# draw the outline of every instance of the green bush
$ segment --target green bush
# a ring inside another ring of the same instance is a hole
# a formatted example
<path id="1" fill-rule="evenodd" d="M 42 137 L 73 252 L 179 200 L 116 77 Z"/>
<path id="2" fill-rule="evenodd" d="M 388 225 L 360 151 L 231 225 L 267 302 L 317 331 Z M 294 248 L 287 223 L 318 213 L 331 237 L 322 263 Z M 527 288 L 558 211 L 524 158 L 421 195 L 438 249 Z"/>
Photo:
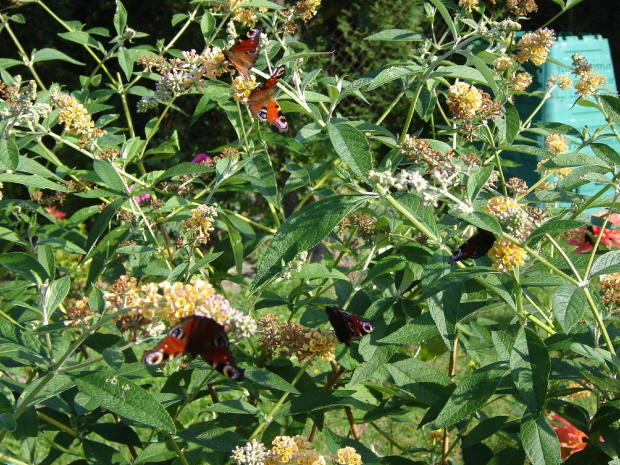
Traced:
<path id="1" fill-rule="evenodd" d="M 507 2 L 507 17 L 491 18 L 476 0 L 431 0 L 407 13 L 407 26 L 385 27 L 381 0 L 368 15 L 381 28 L 347 45 L 355 58 L 365 50 L 381 51 L 357 76 L 325 75 L 312 61 L 328 57 L 291 35 L 297 24 L 312 19 L 321 1 L 307 0 L 284 6 L 265 0 L 191 2 L 190 11 L 173 15 L 171 38 L 159 39 L 160 30 L 138 30 L 120 0 L 106 28 L 63 19 L 40 1 L 22 1 L 1 13 L 4 40 L 15 47 L 0 62 L 1 269 L 0 296 L 0 452 L 6 464 L 163 463 L 183 464 L 464 463 L 617 463 L 620 450 L 616 310 L 620 302 L 620 251 L 620 217 L 616 212 L 620 155 L 604 141 L 618 137 L 620 99 L 602 91 L 605 83 L 582 56 L 574 56 L 575 104 L 599 111 L 608 123 L 597 132 L 552 122 L 532 124 L 544 101 L 569 83 L 567 76 L 553 78 L 546 89 L 529 90 L 524 63 L 543 64 L 554 41 L 553 31 L 544 28 L 516 39 L 519 22 L 532 14 L 531 1 Z M 32 11 L 45 12 L 61 27 L 60 45 L 23 48 L 22 36 Z M 540 160 L 533 186 L 506 175 L 516 155 Z M 530 115 L 521 118 L 513 102 L 524 94 L 541 100 Z M 595 195 L 576 194 L 573 189 L 591 181 L 600 186 Z M 76 71 L 65 82 L 42 70 Z M 579 2 L 555 0 L 564 13 Z M 546 137 L 543 146 L 531 145 L 536 136 Z M 429 23 L 428 33 L 418 30 L 421 19 Z M 206 140 L 208 147 L 200 151 L 195 139 Z M 199 40 L 185 51 L 178 44 Z"/>

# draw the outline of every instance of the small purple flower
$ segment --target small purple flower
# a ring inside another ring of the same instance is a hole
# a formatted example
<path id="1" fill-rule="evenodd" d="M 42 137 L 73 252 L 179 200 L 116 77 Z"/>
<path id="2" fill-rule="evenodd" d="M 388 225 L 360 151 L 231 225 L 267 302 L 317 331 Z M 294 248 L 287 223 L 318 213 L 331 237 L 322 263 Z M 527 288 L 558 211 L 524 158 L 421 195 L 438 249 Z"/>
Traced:
<path id="1" fill-rule="evenodd" d="M 213 159 L 205 153 L 200 153 L 195 156 L 192 161 L 194 163 L 199 163 Z"/>

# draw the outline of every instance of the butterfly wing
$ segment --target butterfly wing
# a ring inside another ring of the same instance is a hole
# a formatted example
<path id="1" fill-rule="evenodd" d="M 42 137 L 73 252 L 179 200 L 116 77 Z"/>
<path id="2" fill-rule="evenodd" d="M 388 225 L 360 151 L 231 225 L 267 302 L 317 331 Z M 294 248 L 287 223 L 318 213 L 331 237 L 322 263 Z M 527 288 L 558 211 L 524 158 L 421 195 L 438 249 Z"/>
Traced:
<path id="1" fill-rule="evenodd" d="M 492 247 L 495 240 L 495 236 L 491 232 L 478 228 L 478 232 L 469 239 L 458 248 L 453 253 L 449 259 L 450 264 L 471 258 L 474 259 L 479 258 L 487 254 Z"/>
<path id="2" fill-rule="evenodd" d="M 244 373 L 236 364 L 229 348 L 229 339 L 223 327 L 211 318 L 197 316 L 193 316 L 184 319 L 170 331 L 169 335 L 154 349 L 144 353 L 143 360 L 145 364 L 153 365 L 168 361 L 188 353 L 194 358 L 199 355 L 211 366 L 224 375 L 234 380 L 242 380 Z"/>
<path id="3" fill-rule="evenodd" d="M 152 350 L 144 352 L 142 362 L 148 365 L 155 365 L 170 361 L 183 355 L 186 353 L 186 346 L 187 336 L 186 326 L 191 322 L 185 319 L 171 329 L 166 337 Z"/>
<path id="4" fill-rule="evenodd" d="M 248 99 L 248 105 L 252 116 L 263 122 L 268 122 L 277 128 L 281 132 L 286 132 L 288 129 L 288 124 L 275 98 L 275 90 L 278 80 L 284 73 L 285 67 L 281 66 L 276 69 L 274 74 L 265 82 L 252 91 Z"/>
<path id="5" fill-rule="evenodd" d="M 336 307 L 327 306 L 325 309 L 331 324 L 339 341 L 344 343 L 349 347 L 353 339 L 358 339 L 374 330 L 374 325 L 370 320 L 362 318 L 357 315 L 347 312 L 343 309 Z"/>
<path id="6" fill-rule="evenodd" d="M 257 27 L 248 31 L 246 39 L 240 39 L 228 50 L 224 50 L 223 52 L 226 58 L 236 69 L 239 73 L 247 78 L 249 75 L 249 71 L 255 64 L 259 57 L 259 40 L 262 29 Z"/>

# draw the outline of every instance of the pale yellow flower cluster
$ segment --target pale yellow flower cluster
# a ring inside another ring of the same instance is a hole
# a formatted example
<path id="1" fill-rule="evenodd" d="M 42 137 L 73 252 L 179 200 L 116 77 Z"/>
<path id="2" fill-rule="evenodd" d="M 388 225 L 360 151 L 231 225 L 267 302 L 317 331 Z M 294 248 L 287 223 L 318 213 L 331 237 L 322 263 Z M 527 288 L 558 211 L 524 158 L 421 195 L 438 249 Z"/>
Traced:
<path id="1" fill-rule="evenodd" d="M 550 49 L 553 45 L 556 39 L 553 30 L 547 28 L 543 28 L 531 33 L 524 34 L 518 43 L 520 50 L 516 58 L 521 63 L 528 61 L 532 61 L 537 67 L 546 62 Z"/>
<path id="2" fill-rule="evenodd" d="M 249 97 L 253 89 L 257 87 L 256 76 L 252 74 L 249 78 L 239 75 L 234 80 L 231 87 L 234 92 L 234 99 L 242 104 L 247 105 Z"/>
<path id="3" fill-rule="evenodd" d="M 223 74 L 230 71 L 226 58 L 221 48 L 217 47 L 207 47 L 200 56 L 204 69 L 204 75 L 211 80 L 215 80 Z"/>
<path id="4" fill-rule="evenodd" d="M 191 210 L 191 216 L 183 221 L 182 223 L 184 227 L 184 232 L 189 233 L 200 240 L 200 242 L 207 243 L 210 237 L 209 231 L 213 231 L 212 225 L 215 220 L 214 219 L 218 214 L 215 206 L 203 204 L 194 209 Z"/>
<path id="5" fill-rule="evenodd" d="M 237 8 L 237 6 L 245 2 L 242 0 L 228 0 L 228 5 L 229 9 L 233 11 L 233 15 L 232 20 L 241 24 L 247 27 L 253 27 L 256 23 L 258 19 L 257 15 L 253 10 L 245 8 Z"/>
<path id="6" fill-rule="evenodd" d="M 314 329 L 308 336 L 306 345 L 304 343 L 303 349 L 319 356 L 324 360 L 335 360 L 335 348 L 337 347 L 338 341 L 331 331 Z"/>
<path id="7" fill-rule="evenodd" d="M 497 270 L 503 272 L 512 270 L 524 264 L 527 259 L 527 252 L 522 248 L 505 239 L 497 239 L 489 252 L 489 255 L 493 261 L 492 267 Z"/>
<path id="8" fill-rule="evenodd" d="M 524 73 L 519 73 L 514 76 L 514 80 L 511 86 L 513 90 L 518 91 L 524 91 L 530 86 L 532 82 L 532 75 L 526 72 L 522 72 Z"/>
<path id="9" fill-rule="evenodd" d="M 97 138 L 102 136 L 106 133 L 105 130 L 95 128 L 95 124 L 85 107 L 70 95 L 57 92 L 50 94 L 50 99 L 58 109 L 59 113 L 59 122 L 64 124 L 67 131 L 73 134 L 81 135 L 80 146 L 91 145 Z"/>
<path id="10" fill-rule="evenodd" d="M 358 454 L 354 448 L 348 446 L 337 451 L 337 463 L 340 465 L 361 465 L 362 463 L 360 454 Z"/>
<path id="11" fill-rule="evenodd" d="M 561 75 L 554 75 L 550 76 L 549 80 L 547 85 L 549 86 L 555 84 L 557 84 L 560 89 L 565 90 L 573 88 L 573 82 L 569 76 L 565 74 Z"/>
<path id="12" fill-rule="evenodd" d="M 578 90 L 574 93 L 581 95 L 580 99 L 584 99 L 590 97 L 595 93 L 598 88 L 606 85 L 606 77 L 598 73 L 591 73 L 593 74 L 581 76 L 579 81 L 574 87 Z"/>
<path id="13" fill-rule="evenodd" d="M 506 56 L 505 56 L 497 58 L 493 63 L 493 65 L 497 71 L 505 71 L 509 69 L 510 69 L 513 64 L 513 63 L 512 59 Z"/>
<path id="14" fill-rule="evenodd" d="M 453 112 L 455 119 L 470 119 L 475 117 L 482 105 L 482 95 L 479 89 L 472 85 L 462 82 L 457 82 L 449 88 L 448 98 L 447 102 L 449 109 Z"/>
<path id="15" fill-rule="evenodd" d="M 548 151 L 555 156 L 568 152 L 569 148 L 568 142 L 563 134 L 550 133 L 546 138 L 544 143 Z M 569 175 L 572 171 L 572 167 L 564 167 L 562 168 L 557 168 L 553 170 L 554 174 L 558 175 L 558 181 Z M 548 158 L 544 158 L 538 163 L 538 168 L 542 170 L 542 165 L 548 161 Z M 549 171 L 543 171 L 543 176 L 547 176 Z"/>
<path id="16" fill-rule="evenodd" d="M 496 217 L 507 231 L 518 239 L 524 240 L 530 235 L 533 229 L 533 225 L 526 211 L 512 198 L 501 196 L 496 196 L 488 201 L 484 208 L 485 211 Z"/>
<path id="17" fill-rule="evenodd" d="M 471 12 L 478 9 L 478 6 L 479 0 L 460 0 L 459 2 L 459 6 L 462 7 L 466 8 L 469 12 Z"/>

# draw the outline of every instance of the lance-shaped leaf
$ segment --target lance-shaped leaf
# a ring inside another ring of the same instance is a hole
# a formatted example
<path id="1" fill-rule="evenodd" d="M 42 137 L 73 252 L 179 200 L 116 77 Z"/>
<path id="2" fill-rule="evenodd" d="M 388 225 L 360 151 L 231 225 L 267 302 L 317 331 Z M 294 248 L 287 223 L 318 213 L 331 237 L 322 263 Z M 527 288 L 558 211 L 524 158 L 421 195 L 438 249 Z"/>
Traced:
<path id="1" fill-rule="evenodd" d="M 535 416 L 541 413 L 546 398 L 550 368 L 550 359 L 548 351 L 543 342 L 535 332 L 528 328 L 521 328 L 516 338 L 511 354 L 510 360 L 511 376 L 516 387 L 526 402 L 529 409 Z"/>
<path id="2" fill-rule="evenodd" d="M 332 196 L 306 206 L 289 217 L 280 227 L 276 233 L 259 266 L 252 288 L 253 291 L 280 272 L 283 263 L 290 262 L 299 252 L 308 250 L 321 242 L 346 215 L 360 204 L 368 199 L 364 196 Z"/>
<path id="3" fill-rule="evenodd" d="M 533 465 L 557 465 L 560 461 L 560 446 L 558 438 L 552 427 L 549 423 L 545 415 L 541 414 L 534 419 L 530 418 L 523 421 L 520 432 L 522 444 L 527 456 Z"/>
<path id="4" fill-rule="evenodd" d="M 433 425 L 433 429 L 437 429 L 447 427 L 454 424 L 463 419 L 467 418 L 483 406 L 496 390 L 502 378 L 507 373 L 507 365 L 503 362 L 496 362 L 485 366 L 467 375 L 465 379 L 458 385 L 439 414 Z"/>
<path id="5" fill-rule="evenodd" d="M 175 432 L 175 427 L 172 418 L 159 402 L 147 391 L 128 379 L 118 376 L 112 376 L 101 373 L 94 373 L 81 377 L 77 377 L 75 381 L 79 389 L 90 397 L 102 407 L 130 420 L 169 432 Z"/>
<path id="6" fill-rule="evenodd" d="M 338 156 L 346 163 L 347 163 L 353 172 L 364 181 L 368 181 L 366 175 L 372 167 L 372 157 L 369 148 L 369 144 L 365 135 L 347 122 L 341 122 L 339 123 L 328 123 L 328 128 L 330 139 Z"/>
<path id="7" fill-rule="evenodd" d="M 584 312 L 588 305 L 587 299 L 582 289 L 572 284 L 565 284 L 557 289 L 553 295 L 552 301 L 553 303 L 553 311 L 564 332 L 568 334 L 572 328 L 576 325 L 583 316 Z"/>

